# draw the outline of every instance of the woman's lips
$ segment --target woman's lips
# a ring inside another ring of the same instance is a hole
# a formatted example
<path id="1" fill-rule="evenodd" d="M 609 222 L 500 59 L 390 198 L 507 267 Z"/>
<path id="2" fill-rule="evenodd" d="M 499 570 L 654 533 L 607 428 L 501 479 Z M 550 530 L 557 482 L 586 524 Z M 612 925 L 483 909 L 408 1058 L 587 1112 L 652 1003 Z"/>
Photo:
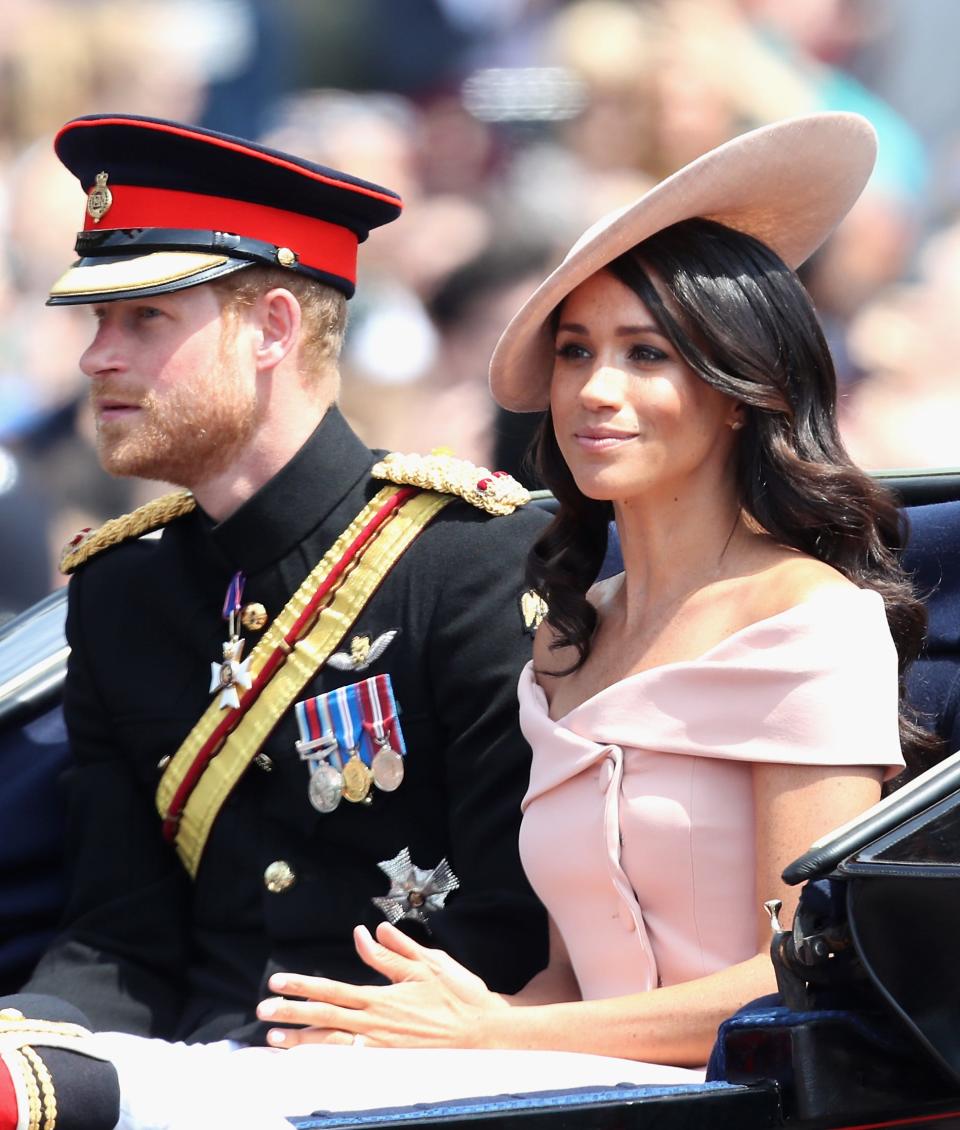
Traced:
<path id="1" fill-rule="evenodd" d="M 636 438 L 636 433 L 615 431 L 606 429 L 585 429 L 575 433 L 574 438 L 580 446 L 589 451 L 601 451 L 615 448 Z"/>

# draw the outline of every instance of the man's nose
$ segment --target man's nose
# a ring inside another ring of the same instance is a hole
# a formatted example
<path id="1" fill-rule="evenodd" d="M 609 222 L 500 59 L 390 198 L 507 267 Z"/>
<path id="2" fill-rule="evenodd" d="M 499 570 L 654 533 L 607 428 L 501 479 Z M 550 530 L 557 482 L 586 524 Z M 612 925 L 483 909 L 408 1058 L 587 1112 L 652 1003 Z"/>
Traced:
<path id="1" fill-rule="evenodd" d="M 124 367 L 117 334 L 105 324 L 100 324 L 92 341 L 80 357 L 79 366 L 84 375 L 91 379 L 119 370 Z"/>

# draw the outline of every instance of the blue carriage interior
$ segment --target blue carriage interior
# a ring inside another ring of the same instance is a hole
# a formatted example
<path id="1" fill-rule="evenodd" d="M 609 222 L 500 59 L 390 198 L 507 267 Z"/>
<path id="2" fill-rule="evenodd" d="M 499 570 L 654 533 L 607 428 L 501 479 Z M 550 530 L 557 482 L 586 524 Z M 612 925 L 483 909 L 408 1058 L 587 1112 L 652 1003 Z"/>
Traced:
<path id="1" fill-rule="evenodd" d="M 804 930 L 774 935 L 773 948 L 782 997 L 758 1002 L 723 1025 L 707 1084 L 687 1086 L 607 1087 L 484 1097 L 480 1078 L 477 1099 L 343 1114 L 318 1112 L 291 1121 L 298 1130 L 356 1127 L 489 1125 L 507 1128 L 548 1118 L 555 1128 L 662 1125 L 667 1127 L 864 1126 L 898 1111 L 918 1115 L 897 1125 L 960 1125 L 960 981 L 951 967 L 960 913 L 960 752 L 930 770 L 919 783 L 894 793 L 861 820 L 812 848 L 784 874 L 790 883 L 806 882 Z M 0 950 L 0 995 L 18 988 L 54 931 L 65 893 L 59 851 L 64 819 L 60 780 L 69 763 L 69 749 L 58 698 L 67 656 L 62 637 L 66 603 L 58 592 L 0 630 Z M 960 749 L 960 500 L 960 475 L 925 476 L 901 493 L 910 530 L 905 559 L 928 603 L 929 625 L 927 648 L 908 675 L 908 694 L 926 724 L 942 737 L 947 755 Z M 810 955 L 848 915 L 856 918 L 865 957 L 854 978 L 844 975 L 840 963 L 818 962 Z M 603 571 L 617 571 L 618 553 L 614 532 Z M 641 1108 L 656 1106 L 654 1122 L 646 1122 Z"/>

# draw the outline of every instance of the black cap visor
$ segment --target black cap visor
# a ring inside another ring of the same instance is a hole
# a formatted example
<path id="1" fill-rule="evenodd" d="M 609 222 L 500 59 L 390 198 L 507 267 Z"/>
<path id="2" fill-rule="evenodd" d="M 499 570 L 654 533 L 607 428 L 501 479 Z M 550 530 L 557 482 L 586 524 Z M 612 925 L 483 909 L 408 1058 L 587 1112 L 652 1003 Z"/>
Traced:
<path id="1" fill-rule="evenodd" d="M 199 285 L 255 264 L 291 269 L 341 291 L 349 298 L 355 289 L 351 279 L 305 266 L 287 249 L 230 233 L 171 229 L 113 229 L 100 232 L 79 232 L 75 246 L 80 258 L 51 286 L 47 306 L 70 305 L 151 296 Z"/>

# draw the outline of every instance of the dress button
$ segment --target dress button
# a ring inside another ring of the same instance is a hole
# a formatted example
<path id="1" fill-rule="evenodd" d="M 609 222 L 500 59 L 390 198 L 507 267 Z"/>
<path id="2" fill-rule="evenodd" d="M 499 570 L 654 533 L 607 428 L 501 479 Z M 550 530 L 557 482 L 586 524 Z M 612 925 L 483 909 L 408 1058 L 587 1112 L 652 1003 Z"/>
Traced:
<path id="1" fill-rule="evenodd" d="M 261 752 L 256 755 L 253 759 L 254 766 L 262 771 L 267 773 L 272 772 L 274 765 L 272 758 L 268 755 Z"/>
<path id="2" fill-rule="evenodd" d="M 296 881 L 296 875 L 289 863 L 283 860 L 277 860 L 268 865 L 264 872 L 264 884 L 267 890 L 272 893 L 282 893 L 288 890 Z"/>

